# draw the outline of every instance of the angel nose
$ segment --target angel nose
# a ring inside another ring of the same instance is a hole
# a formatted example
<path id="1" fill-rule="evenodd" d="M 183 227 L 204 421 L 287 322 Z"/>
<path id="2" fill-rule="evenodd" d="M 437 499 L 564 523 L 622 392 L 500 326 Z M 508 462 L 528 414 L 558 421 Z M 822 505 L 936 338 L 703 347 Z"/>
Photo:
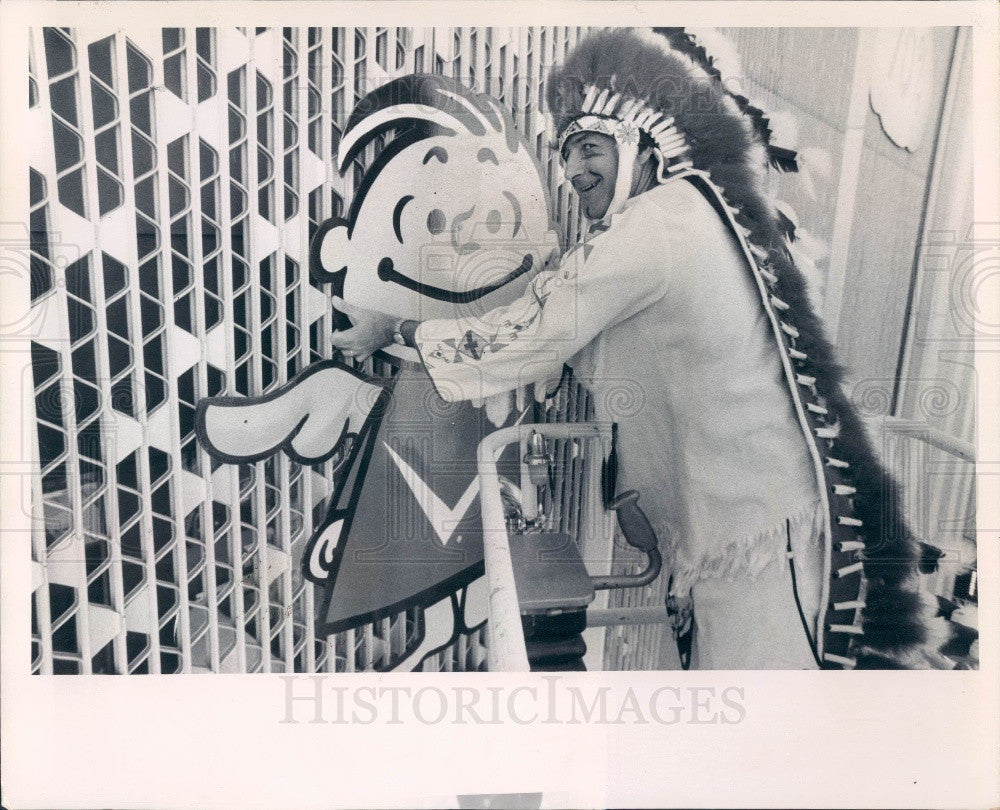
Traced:
<path id="1" fill-rule="evenodd" d="M 460 255 L 464 255 L 480 250 L 480 245 L 471 238 L 472 234 L 472 228 L 463 228 L 463 225 L 471 219 L 476 209 L 473 207 L 464 212 L 459 214 L 454 218 L 451 228 L 451 243 L 456 252 Z M 463 234 L 463 229 L 469 238 L 466 240 Z"/>
<path id="2" fill-rule="evenodd" d="M 485 220 L 486 230 L 491 234 L 495 234 L 501 229 L 502 220 L 500 212 L 495 209 L 491 209 L 488 213 Z"/>

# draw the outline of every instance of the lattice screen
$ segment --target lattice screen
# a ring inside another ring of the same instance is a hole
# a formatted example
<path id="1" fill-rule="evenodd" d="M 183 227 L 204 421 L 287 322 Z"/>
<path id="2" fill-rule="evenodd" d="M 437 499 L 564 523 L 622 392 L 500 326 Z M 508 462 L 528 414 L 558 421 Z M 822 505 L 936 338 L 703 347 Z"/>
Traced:
<path id="1" fill-rule="evenodd" d="M 572 243 L 579 218 L 553 165 L 538 104 L 544 71 L 576 41 L 578 29 L 182 28 L 126 32 L 46 28 L 31 32 L 28 130 L 34 134 L 30 171 L 31 298 L 39 329 L 32 346 L 37 431 L 33 552 L 32 669 L 39 673 L 158 673 L 202 671 L 346 671 L 369 668 L 405 647 L 422 618 L 412 613 L 328 639 L 314 637 L 311 621 L 318 596 L 299 574 L 298 558 L 331 489 L 332 462 L 311 469 L 281 457 L 238 467 L 213 464 L 195 440 L 193 416 L 197 399 L 225 391 L 253 395 L 277 387 L 312 360 L 331 356 L 329 293 L 308 278 L 307 246 L 320 221 L 344 211 L 379 143 L 368 149 L 341 179 L 332 166 L 341 129 L 357 99 L 392 76 L 419 70 L 448 73 L 505 101 L 547 167 L 555 207 Z M 472 638 L 441 655 L 431 668 L 472 669 L 482 661 L 481 639 Z"/>

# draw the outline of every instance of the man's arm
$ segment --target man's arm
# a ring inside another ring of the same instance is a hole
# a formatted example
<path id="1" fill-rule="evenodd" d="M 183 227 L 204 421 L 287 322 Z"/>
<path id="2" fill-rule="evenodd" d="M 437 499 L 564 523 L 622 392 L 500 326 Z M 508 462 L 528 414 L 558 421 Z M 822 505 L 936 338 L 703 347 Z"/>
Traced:
<path id="1" fill-rule="evenodd" d="M 531 383 L 557 378 L 566 363 L 603 331 L 622 322 L 666 295 L 673 256 L 671 233 L 677 226 L 656 203 L 638 200 L 634 205 L 614 218 L 611 229 L 567 253 L 559 267 L 539 274 L 518 301 L 477 318 L 431 320 L 420 323 L 413 334 L 417 350 L 440 396 L 447 401 L 484 398 Z"/>
<path id="2" fill-rule="evenodd" d="M 403 320 L 334 300 L 335 306 L 350 317 L 353 328 L 334 334 L 333 343 L 347 355 L 362 358 L 393 342 L 393 334 L 400 332 L 408 345 L 416 348 L 441 397 L 448 401 L 482 398 L 558 375 L 564 363 L 605 329 L 630 317 L 665 294 L 670 253 L 668 227 L 658 206 L 638 204 L 615 219 L 613 227 L 602 236 L 569 252 L 557 268 L 541 271 L 518 300 L 477 317 L 423 321 Z"/>
<path id="3" fill-rule="evenodd" d="M 333 332 L 331 342 L 346 357 L 364 360 L 376 351 L 395 342 L 395 334 L 403 334 L 406 345 L 412 348 L 416 348 L 413 335 L 420 323 L 414 320 L 406 320 L 377 311 L 349 304 L 341 298 L 334 296 L 332 302 L 335 308 L 349 317 L 353 325 L 349 329 Z"/>

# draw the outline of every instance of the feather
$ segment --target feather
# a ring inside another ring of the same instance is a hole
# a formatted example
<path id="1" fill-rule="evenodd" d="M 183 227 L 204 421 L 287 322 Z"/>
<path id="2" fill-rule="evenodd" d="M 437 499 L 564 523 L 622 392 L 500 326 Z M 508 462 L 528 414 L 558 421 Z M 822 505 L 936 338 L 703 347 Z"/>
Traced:
<path id="1" fill-rule="evenodd" d="M 740 94 L 730 93 L 742 113 L 750 118 L 758 135 L 767 148 L 770 165 L 783 172 L 798 172 L 798 166 L 795 151 L 772 144 L 773 133 L 768 119 L 761 109 L 751 104 L 748 98 Z M 715 80 L 724 85 L 723 78 L 715 62 L 691 34 L 682 28 L 655 29 L 660 32 L 670 41 L 671 47 L 684 54 L 698 65 Z"/>
<path id="2" fill-rule="evenodd" d="M 799 169 L 797 155 L 795 151 L 786 148 L 770 145 L 767 148 L 770 163 L 774 168 L 787 173 L 797 172 Z"/>
<path id="3" fill-rule="evenodd" d="M 609 93 L 609 89 L 605 89 L 600 92 L 592 106 L 593 112 L 599 113 L 603 108 L 607 100 Z"/>
<path id="4" fill-rule="evenodd" d="M 782 211 L 778 210 L 776 213 L 782 230 L 787 239 L 791 242 L 795 239 L 796 226 L 788 216 Z"/>
<path id="5" fill-rule="evenodd" d="M 641 109 L 643 103 L 641 99 L 634 99 L 628 103 L 621 112 L 622 120 L 629 122 L 633 120 Z"/>
<path id="6" fill-rule="evenodd" d="M 943 551 L 937 547 L 921 541 L 919 544 L 921 554 L 920 559 L 919 569 L 921 573 L 926 574 L 934 573 L 939 568 L 938 561 L 945 556 Z"/>

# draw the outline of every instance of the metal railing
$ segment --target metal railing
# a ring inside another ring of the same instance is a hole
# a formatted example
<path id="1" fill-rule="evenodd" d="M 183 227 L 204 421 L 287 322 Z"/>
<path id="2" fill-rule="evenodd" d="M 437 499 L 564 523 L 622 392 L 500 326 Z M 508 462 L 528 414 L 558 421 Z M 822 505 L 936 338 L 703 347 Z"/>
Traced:
<path id="1" fill-rule="evenodd" d="M 887 416 L 876 420 L 872 426 L 873 434 L 881 436 L 881 451 L 888 470 L 901 485 L 902 503 L 909 526 L 918 539 L 938 549 L 942 554 L 932 573 L 921 576 L 920 587 L 927 592 L 948 598 L 955 595 L 957 578 L 976 570 L 977 558 L 974 536 L 969 536 L 975 524 L 975 502 L 970 498 L 964 510 L 942 515 L 936 507 L 942 491 L 963 485 L 975 472 L 976 455 L 974 445 L 924 421 Z"/>
<path id="2" fill-rule="evenodd" d="M 530 671 L 521 621 L 497 466 L 498 454 L 509 444 L 518 443 L 521 458 L 532 433 L 536 432 L 547 438 L 566 441 L 584 440 L 582 450 L 584 469 L 590 471 L 584 480 L 581 514 L 583 518 L 580 533 L 581 545 L 587 547 L 589 538 L 604 535 L 609 543 L 611 527 L 605 519 L 594 512 L 599 509 L 603 513 L 601 500 L 592 486 L 599 478 L 600 463 L 594 461 L 608 457 L 611 447 L 611 426 L 588 422 L 555 424 L 523 424 L 501 429 L 486 436 L 480 444 L 477 455 L 482 507 L 483 543 L 489 608 L 487 658 L 489 670 L 523 672 Z M 522 463 L 522 494 L 534 488 Z M 600 455 L 594 455 L 595 444 L 600 447 Z"/>
<path id="3" fill-rule="evenodd" d="M 610 562 L 623 563 L 614 540 L 619 537 L 614 512 L 605 508 L 601 483 L 602 462 L 609 457 L 612 444 L 612 425 L 590 422 L 518 424 L 493 432 L 481 441 L 477 456 L 480 481 L 485 569 L 489 606 L 487 661 L 490 671 L 528 671 L 529 667 L 510 546 L 508 521 L 501 495 L 502 481 L 497 469 L 497 460 L 504 447 L 516 443 L 522 460 L 534 433 L 556 442 L 558 452 L 572 447 L 571 458 L 580 461 L 574 481 L 579 497 L 575 530 L 569 533 L 592 570 Z M 592 630 L 617 625 L 623 634 L 617 637 L 634 636 L 641 625 L 659 625 L 669 621 L 663 601 L 653 605 L 633 600 L 629 606 L 608 607 L 607 591 L 587 611 L 590 642 L 600 644 L 596 655 L 591 654 L 590 667 L 621 668 L 648 663 L 648 655 L 639 660 L 613 655 L 613 646 L 605 644 L 605 632 Z M 637 564 L 631 558 L 624 566 L 629 575 L 611 577 L 589 569 L 595 587 L 601 588 L 604 581 L 616 583 L 616 594 L 632 589 L 647 596 L 650 589 L 637 587 L 645 581 L 633 571 Z M 522 504 L 527 517 L 538 519 L 535 528 L 554 529 L 553 514 L 535 515 L 535 489 L 526 463 L 521 464 Z M 658 581 L 654 593 L 663 587 Z M 561 463 L 552 464 L 558 472 Z"/>

